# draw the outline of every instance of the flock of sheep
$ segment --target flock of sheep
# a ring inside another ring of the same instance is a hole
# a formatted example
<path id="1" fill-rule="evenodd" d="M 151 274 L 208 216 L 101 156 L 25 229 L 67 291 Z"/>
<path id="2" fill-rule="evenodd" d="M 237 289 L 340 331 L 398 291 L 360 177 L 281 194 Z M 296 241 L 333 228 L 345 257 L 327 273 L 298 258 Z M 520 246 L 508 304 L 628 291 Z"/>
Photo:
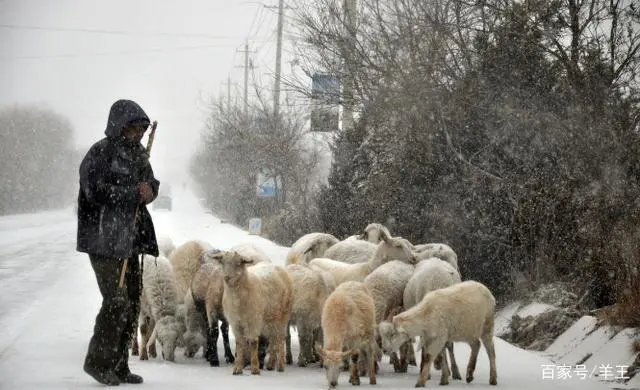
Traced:
<path id="1" fill-rule="evenodd" d="M 140 339 L 133 339 L 133 355 L 139 354 L 142 360 L 157 356 L 156 340 L 165 360 L 174 361 L 176 348 L 184 348 L 185 356 L 192 358 L 203 347 L 203 357 L 213 366 L 220 366 L 216 342 L 222 332 L 225 362 L 233 364 L 233 375 L 240 374 L 248 364 L 252 374 L 259 374 L 261 369 L 284 371 L 286 364 L 293 364 L 289 327 L 297 329 L 300 349 L 296 364 L 302 367 L 318 362 L 325 368 L 329 386 L 335 388 L 341 370 L 350 370 L 350 384 L 359 385 L 361 376 L 368 376 L 370 384 L 376 384 L 377 363 L 386 353 L 396 372 L 406 372 L 409 364 L 416 365 L 414 338 L 420 337 L 420 372 L 416 387 L 424 387 L 432 364 L 442 371 L 440 385 L 448 384 L 449 377 L 462 379 L 455 360 L 453 342 L 466 342 L 472 347 L 465 380 L 472 382 L 481 341 L 486 350 L 490 365 L 490 384 L 497 385 L 497 378 L 493 332 L 496 304 L 493 294 L 482 283 L 461 280 L 455 251 L 444 243 L 414 245 L 402 237 L 393 237 L 385 226 L 373 222 L 362 233 L 341 241 L 327 233 L 309 233 L 299 238 L 291 247 L 284 267 L 274 264 L 264 252 L 252 244 L 242 244 L 222 251 L 202 241 L 189 241 L 176 248 L 168 237 L 160 240 L 161 256 L 143 256 L 143 289 L 139 321 Z M 233 332 L 236 347 L 233 354 L 229 340 L 229 327 Z"/>

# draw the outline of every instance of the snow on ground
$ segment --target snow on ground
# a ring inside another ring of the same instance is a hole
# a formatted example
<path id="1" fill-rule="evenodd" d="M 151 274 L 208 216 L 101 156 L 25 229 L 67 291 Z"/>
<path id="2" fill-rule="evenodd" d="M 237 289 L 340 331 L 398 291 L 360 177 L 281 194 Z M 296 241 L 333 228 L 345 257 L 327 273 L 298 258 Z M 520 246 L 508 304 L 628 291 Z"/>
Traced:
<path id="1" fill-rule="evenodd" d="M 82 371 L 82 363 L 100 302 L 100 298 L 87 256 L 75 251 L 75 217 L 73 209 L 60 211 L 0 218 L 0 330 L 0 389 L 89 389 L 102 387 Z M 171 363 L 156 359 L 143 362 L 132 356 L 130 365 L 133 371 L 144 376 L 145 382 L 140 388 L 167 389 L 186 388 L 191 390 L 216 388 L 225 389 L 243 388 L 276 389 L 327 389 L 327 383 L 323 370 L 316 366 L 302 368 L 287 366 L 284 373 L 262 371 L 261 376 L 251 376 L 247 370 L 243 376 L 232 376 L 230 365 L 212 369 L 199 355 L 194 359 L 185 359 L 179 351 L 176 363 Z M 606 389 L 612 386 L 590 379 L 543 378 L 543 368 L 553 368 L 553 363 L 547 358 L 522 350 L 496 338 L 498 387 L 488 385 L 488 362 L 484 349 L 480 351 L 474 382 L 451 381 L 448 389 L 509 389 L 520 390 L 548 388 L 559 389 Z M 187 193 L 176 193 L 174 211 L 152 211 L 158 234 L 169 234 L 177 245 L 189 239 L 203 239 L 222 249 L 247 241 L 256 243 L 279 263 L 283 264 L 287 249 L 255 236 L 204 213 L 193 196 Z M 411 367 L 408 374 L 395 374 L 385 356 L 378 378 L 377 389 L 407 389 L 415 386 L 417 367 Z M 459 342 L 456 346 L 457 362 L 464 374 L 470 347 Z M 349 388 L 347 373 L 340 375 L 338 388 Z M 435 373 L 426 386 L 438 387 L 439 373 Z M 297 354 L 297 342 L 294 332 L 293 353 Z M 361 387 L 371 387 L 363 377 Z M 218 351 L 222 355 L 221 340 Z"/>

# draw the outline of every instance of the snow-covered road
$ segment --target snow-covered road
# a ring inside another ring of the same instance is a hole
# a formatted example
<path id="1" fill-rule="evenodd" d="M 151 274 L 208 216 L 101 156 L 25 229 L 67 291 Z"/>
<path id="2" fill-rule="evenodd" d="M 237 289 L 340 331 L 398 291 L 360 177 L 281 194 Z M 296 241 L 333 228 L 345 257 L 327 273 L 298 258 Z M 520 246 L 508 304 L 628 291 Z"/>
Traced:
<path id="1" fill-rule="evenodd" d="M 84 389 L 101 387 L 82 371 L 82 363 L 100 301 L 98 290 L 86 255 L 75 252 L 75 215 L 72 209 L 0 218 L 0 389 Z M 327 384 L 323 370 L 315 366 L 306 368 L 287 366 L 284 373 L 262 371 L 261 376 L 231 376 L 231 367 L 210 368 L 202 358 L 185 359 L 179 351 L 176 363 L 167 363 L 160 360 L 140 361 L 134 356 L 131 361 L 132 371 L 142 374 L 146 382 L 139 388 L 168 389 L 232 389 L 236 388 L 281 389 L 327 389 Z M 177 245 L 189 239 L 205 239 L 222 250 L 242 241 L 256 242 L 277 262 L 283 264 L 287 248 L 280 247 L 265 239 L 250 235 L 203 212 L 194 196 L 187 192 L 175 194 L 173 211 L 152 211 L 158 234 L 169 234 Z M 498 387 L 488 386 L 488 364 L 485 351 L 481 349 L 474 382 L 451 381 L 448 389 L 581 389 L 608 389 L 615 387 L 587 379 L 542 379 L 542 369 L 549 361 L 530 352 L 524 351 L 496 338 L 498 373 Z M 414 386 L 417 373 L 415 366 L 406 374 L 395 374 L 385 356 L 375 389 L 408 389 Z M 456 343 L 456 358 L 464 373 L 470 347 Z M 340 376 L 338 388 L 349 388 L 346 373 Z M 438 387 L 439 373 L 435 373 L 426 387 Z M 361 387 L 372 387 L 364 377 Z M 294 336 L 294 355 L 297 343 Z"/>

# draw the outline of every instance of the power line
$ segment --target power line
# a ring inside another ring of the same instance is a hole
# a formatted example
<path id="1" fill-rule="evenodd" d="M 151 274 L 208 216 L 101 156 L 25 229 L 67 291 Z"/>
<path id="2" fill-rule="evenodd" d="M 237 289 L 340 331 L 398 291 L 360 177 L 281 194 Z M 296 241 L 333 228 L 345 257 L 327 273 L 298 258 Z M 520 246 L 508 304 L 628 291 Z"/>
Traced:
<path id="1" fill-rule="evenodd" d="M 0 57 L 0 61 L 7 60 L 45 59 L 55 59 L 72 58 L 93 57 L 115 55 L 132 55 L 143 53 L 148 53 L 167 52 L 176 51 L 195 50 L 216 48 L 223 47 L 234 47 L 237 45 L 225 44 L 227 45 L 211 44 L 210 45 L 188 46 L 168 48 L 146 49 L 142 49 L 129 51 L 109 52 L 100 52 L 81 54 L 66 54 L 47 56 L 38 55 L 36 56 L 26 56 L 4 57 Z"/>
<path id="2" fill-rule="evenodd" d="M 46 31 L 73 32 L 120 35 L 148 35 L 165 36 L 189 38 L 197 38 L 223 40 L 236 39 L 238 37 L 228 36 L 218 36 L 205 34 L 191 33 L 158 32 L 131 31 L 119 30 L 90 29 L 84 28 L 74 28 L 56 27 L 40 26 L 26 25 L 4 24 L 0 24 L 0 28 L 13 29 L 39 30 Z"/>

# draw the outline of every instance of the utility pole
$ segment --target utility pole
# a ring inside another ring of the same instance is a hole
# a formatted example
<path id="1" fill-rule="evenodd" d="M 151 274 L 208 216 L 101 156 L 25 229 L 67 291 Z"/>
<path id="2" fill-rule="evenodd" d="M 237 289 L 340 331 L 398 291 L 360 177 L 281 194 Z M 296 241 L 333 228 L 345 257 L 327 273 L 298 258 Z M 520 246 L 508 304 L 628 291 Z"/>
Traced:
<path id="1" fill-rule="evenodd" d="M 255 51 L 250 51 L 249 48 L 248 41 L 246 41 L 244 50 L 239 50 L 237 51 L 245 53 L 244 66 L 242 66 L 244 69 L 244 110 L 246 116 L 248 113 L 248 89 L 249 67 L 249 53 L 255 53 Z"/>
<path id="2" fill-rule="evenodd" d="M 228 75 L 227 82 L 227 99 L 228 109 L 232 108 L 231 107 L 231 79 L 230 75 Z"/>
<path id="3" fill-rule="evenodd" d="M 282 46 L 283 20 L 283 14 L 284 0 L 279 0 L 278 9 L 277 37 L 276 62 L 275 76 L 274 95 L 274 114 L 277 119 L 279 112 L 280 84 L 281 80 L 281 68 Z"/>
<path id="4" fill-rule="evenodd" d="M 284 0 L 279 0 L 278 6 L 276 7 L 264 5 L 267 8 L 278 8 L 277 35 L 276 61 L 275 70 L 274 93 L 274 114 L 277 118 L 279 112 L 280 102 L 281 74 L 282 50 L 282 43 L 284 19 L 284 9 L 288 9 L 292 8 L 284 5 Z"/>
<path id="5" fill-rule="evenodd" d="M 343 83 L 343 110 L 342 129 L 348 131 L 352 129 L 354 124 L 353 117 L 353 85 L 354 83 L 352 71 L 353 73 L 352 53 L 355 49 L 356 7 L 356 0 L 343 0 L 343 9 L 345 24 L 345 31 L 347 46 L 343 55 L 344 63 L 343 74 L 345 75 Z"/>

